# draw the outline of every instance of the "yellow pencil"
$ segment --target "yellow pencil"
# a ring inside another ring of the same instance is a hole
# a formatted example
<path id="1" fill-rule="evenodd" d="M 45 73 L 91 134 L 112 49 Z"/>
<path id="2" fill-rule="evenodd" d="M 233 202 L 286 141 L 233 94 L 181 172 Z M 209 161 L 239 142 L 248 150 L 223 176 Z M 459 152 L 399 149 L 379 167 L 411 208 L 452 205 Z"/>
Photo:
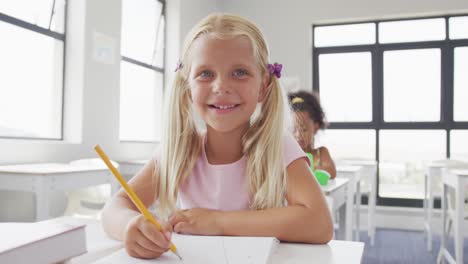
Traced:
<path id="1" fill-rule="evenodd" d="M 98 144 L 94 148 L 98 154 L 122 186 L 131 199 L 135 205 L 144 216 L 147 220 L 154 224 L 159 230 L 161 230 L 161 226 L 143 204 L 134 191 L 130 187 L 126 182 L 119 172 L 112 164 L 107 156 Z M 172 252 L 176 255 L 182 260 L 182 258 L 179 254 L 175 245 L 171 242 L 170 248 Z"/>

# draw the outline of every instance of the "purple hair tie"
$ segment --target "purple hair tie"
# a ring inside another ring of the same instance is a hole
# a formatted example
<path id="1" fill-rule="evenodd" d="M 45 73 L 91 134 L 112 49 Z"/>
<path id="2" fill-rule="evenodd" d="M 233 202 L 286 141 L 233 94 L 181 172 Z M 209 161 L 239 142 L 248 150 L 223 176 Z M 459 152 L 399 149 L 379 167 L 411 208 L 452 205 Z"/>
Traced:
<path id="1" fill-rule="evenodd" d="M 180 59 L 177 63 L 175 70 L 175 72 L 176 72 L 183 67 L 182 61 Z"/>
<path id="2" fill-rule="evenodd" d="M 282 77 L 281 76 L 282 66 L 282 64 L 279 64 L 275 62 L 274 64 L 268 64 L 269 73 L 272 74 L 273 74 L 278 78 Z"/>

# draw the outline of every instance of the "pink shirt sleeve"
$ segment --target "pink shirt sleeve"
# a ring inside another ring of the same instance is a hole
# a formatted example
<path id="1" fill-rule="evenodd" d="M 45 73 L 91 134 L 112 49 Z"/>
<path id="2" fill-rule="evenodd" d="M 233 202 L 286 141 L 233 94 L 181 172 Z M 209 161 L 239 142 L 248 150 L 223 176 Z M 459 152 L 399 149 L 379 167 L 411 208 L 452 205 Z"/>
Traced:
<path id="1" fill-rule="evenodd" d="M 298 159 L 303 158 L 307 163 L 309 167 L 310 165 L 310 161 L 306 154 L 301 148 L 297 141 L 296 140 L 290 132 L 285 132 L 284 143 L 284 164 L 285 168 L 291 164 L 294 161 Z"/>

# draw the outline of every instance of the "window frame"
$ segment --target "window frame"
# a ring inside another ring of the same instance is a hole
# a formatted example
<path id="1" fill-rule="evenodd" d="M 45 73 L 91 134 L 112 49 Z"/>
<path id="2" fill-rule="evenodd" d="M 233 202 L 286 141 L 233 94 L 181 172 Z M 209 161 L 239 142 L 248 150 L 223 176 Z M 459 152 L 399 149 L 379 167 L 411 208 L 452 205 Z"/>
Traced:
<path id="1" fill-rule="evenodd" d="M 375 156 L 378 163 L 379 161 L 380 130 L 398 129 L 399 130 L 419 129 L 423 130 L 442 129 L 446 131 L 446 157 L 450 159 L 450 131 L 453 129 L 468 129 L 468 122 L 462 121 L 455 122 L 453 119 L 454 107 L 453 109 L 454 83 L 454 49 L 457 47 L 463 47 L 468 46 L 468 39 L 449 39 L 449 18 L 463 16 L 468 16 L 468 14 L 459 14 L 455 15 L 447 15 L 381 20 L 367 20 L 351 22 L 326 24 L 312 24 L 312 65 L 313 91 L 320 92 L 319 81 L 319 55 L 324 54 L 359 52 L 370 52 L 372 57 L 372 120 L 369 122 L 330 122 L 328 129 L 371 129 L 376 131 L 376 143 Z M 383 55 L 384 51 L 396 50 L 423 49 L 424 48 L 439 48 L 441 52 L 440 121 L 436 122 L 385 122 L 383 118 L 384 108 L 383 65 Z M 379 23 L 383 22 L 417 20 L 431 18 L 444 18 L 446 35 L 444 40 L 397 43 L 389 43 L 383 44 L 378 42 L 379 38 Z M 315 27 L 325 26 L 359 24 L 362 23 L 375 23 L 376 27 L 375 38 L 375 44 L 323 47 L 315 47 L 314 40 Z M 379 170 L 377 170 L 377 205 L 392 206 L 417 207 L 422 207 L 422 199 L 391 198 L 379 197 Z M 440 198 L 435 204 L 440 208 Z M 364 197 L 363 202 L 367 203 L 368 197 Z"/>
<path id="2" fill-rule="evenodd" d="M 167 42 L 167 25 L 166 0 L 153 0 L 162 3 L 161 13 L 160 20 L 163 16 L 165 20 L 163 38 L 164 36 L 164 43 L 165 43 L 163 51 L 163 66 L 162 68 L 154 66 L 150 64 L 134 59 L 127 57 L 122 55 L 121 50 L 120 53 L 121 61 L 136 65 L 162 74 L 162 80 L 163 84 L 162 89 L 163 98 L 164 98 L 165 88 L 166 77 L 164 73 L 165 72 L 166 64 L 165 60 L 166 58 L 166 54 L 165 50 Z M 124 140 L 120 139 L 120 128 L 119 131 L 119 142 L 124 143 L 156 143 L 159 141 L 132 140 Z M 119 123 L 120 121 L 120 110 L 119 112 Z M 155 29 L 159 31 L 159 26 Z M 119 70 L 119 77 L 121 73 Z M 156 31 L 156 37 L 158 34 Z M 157 40 L 154 41 L 157 42 Z M 120 85 L 120 80 L 119 83 Z"/>
<path id="3" fill-rule="evenodd" d="M 60 100 L 61 100 L 60 115 L 60 135 L 58 138 L 48 137 L 31 137 L 9 136 L 4 136 L 0 135 L 0 139 L 39 140 L 64 141 L 64 106 L 65 96 L 66 64 L 66 53 L 67 47 L 66 43 L 67 25 L 67 18 L 68 0 L 64 0 L 64 18 L 63 33 L 56 32 L 50 29 L 51 25 L 49 22 L 49 28 L 44 28 L 26 21 L 6 14 L 0 12 L 0 21 L 4 22 L 11 25 L 19 27 L 23 29 L 31 31 L 63 42 L 62 59 L 62 79 L 61 86 L 62 94 Z M 53 1 L 53 8 L 55 8 L 55 1 Z M 51 15 L 53 16 L 54 12 L 52 11 Z"/>

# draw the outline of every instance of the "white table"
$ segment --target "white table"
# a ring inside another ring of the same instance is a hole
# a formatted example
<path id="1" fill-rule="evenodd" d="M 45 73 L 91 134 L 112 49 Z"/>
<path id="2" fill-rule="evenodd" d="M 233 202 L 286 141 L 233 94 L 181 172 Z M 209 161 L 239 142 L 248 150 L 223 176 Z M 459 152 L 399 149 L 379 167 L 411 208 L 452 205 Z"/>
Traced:
<path id="1" fill-rule="evenodd" d="M 468 170 L 455 169 L 453 170 L 445 170 L 442 174 L 443 191 L 442 192 L 442 235 L 440 252 L 440 256 L 452 263 L 463 264 L 463 252 L 464 236 L 463 232 L 464 214 L 464 204 L 465 196 L 464 192 L 465 184 L 468 183 Z M 453 188 L 455 192 L 455 199 L 453 219 L 455 247 L 455 253 L 456 261 L 446 248 L 448 235 L 445 228 L 447 221 L 447 215 L 451 213 L 448 207 L 450 196 L 449 198 L 448 188 Z"/>
<path id="2" fill-rule="evenodd" d="M 337 211 L 339 214 L 339 227 L 336 238 L 343 240 L 345 240 L 347 232 L 346 233 L 347 227 L 352 225 L 352 219 L 347 217 L 346 218 L 347 202 L 347 190 L 349 187 L 349 179 L 343 178 L 336 178 L 329 181 L 326 186 L 321 186 L 323 192 L 327 196 L 332 199 L 332 206 L 331 210 L 333 216 Z"/>
<path id="3" fill-rule="evenodd" d="M 342 241 L 331 240 L 328 244 L 322 245 L 303 244 L 293 243 L 280 243 L 278 249 L 273 256 L 273 264 L 280 264 L 286 263 L 290 264 L 314 263 L 327 264 L 334 264 L 343 263 L 356 264 L 361 263 L 364 248 L 364 244 L 360 242 Z M 60 220 L 68 223 L 73 222 L 79 222 L 87 224 L 86 228 L 87 246 L 87 253 L 78 257 L 73 258 L 66 262 L 68 264 L 85 264 L 92 263 L 117 251 L 122 248 L 122 243 L 111 239 L 106 236 L 100 226 L 100 222 L 96 220 L 87 220 L 68 217 L 61 217 Z"/>
<path id="4" fill-rule="evenodd" d="M 34 193 L 36 198 L 35 202 L 36 206 L 36 221 L 49 219 L 49 192 L 57 190 L 65 191 L 70 190 L 83 188 L 107 183 L 111 184 L 112 194 L 118 189 L 118 183 L 113 178 L 108 169 L 103 167 L 93 167 L 74 165 L 63 163 L 38 163 L 34 164 L 10 165 L 0 166 L 0 190 L 26 191 Z"/>
<path id="5" fill-rule="evenodd" d="M 119 170 L 120 172 L 127 181 L 129 181 L 135 174 L 139 172 L 148 161 L 149 160 L 125 160 L 123 161 L 118 161 L 119 166 Z"/>
<path id="6" fill-rule="evenodd" d="M 338 162 L 350 165 L 355 165 L 363 167 L 363 174 L 367 179 L 367 183 L 369 187 L 370 192 L 368 198 L 368 235 L 370 238 L 370 244 L 374 246 L 375 238 L 375 232 L 376 228 L 375 219 L 376 206 L 377 190 L 377 161 L 373 160 L 353 159 L 345 159 Z"/>
<path id="7" fill-rule="evenodd" d="M 359 229 L 360 207 L 361 201 L 360 184 L 360 180 L 363 174 L 363 166 L 341 165 L 336 166 L 337 173 L 337 177 L 349 178 L 350 181 L 348 185 L 347 191 L 346 218 L 352 220 L 347 221 L 346 234 L 346 240 L 353 241 L 353 224 L 355 224 L 355 232 L 354 240 L 359 242 Z M 353 200 L 355 196 L 356 209 L 355 207 L 355 223 L 352 219 L 353 207 L 354 203 Z"/>
<path id="8" fill-rule="evenodd" d="M 426 245 L 428 251 L 432 251 L 432 217 L 433 213 L 432 211 L 434 207 L 434 196 L 433 189 L 434 181 L 436 177 L 441 177 L 442 173 L 442 169 L 446 166 L 441 162 L 433 162 L 428 164 L 426 168 L 424 186 L 424 197 L 423 201 L 424 215 L 424 230 L 426 234 L 427 238 Z"/>

